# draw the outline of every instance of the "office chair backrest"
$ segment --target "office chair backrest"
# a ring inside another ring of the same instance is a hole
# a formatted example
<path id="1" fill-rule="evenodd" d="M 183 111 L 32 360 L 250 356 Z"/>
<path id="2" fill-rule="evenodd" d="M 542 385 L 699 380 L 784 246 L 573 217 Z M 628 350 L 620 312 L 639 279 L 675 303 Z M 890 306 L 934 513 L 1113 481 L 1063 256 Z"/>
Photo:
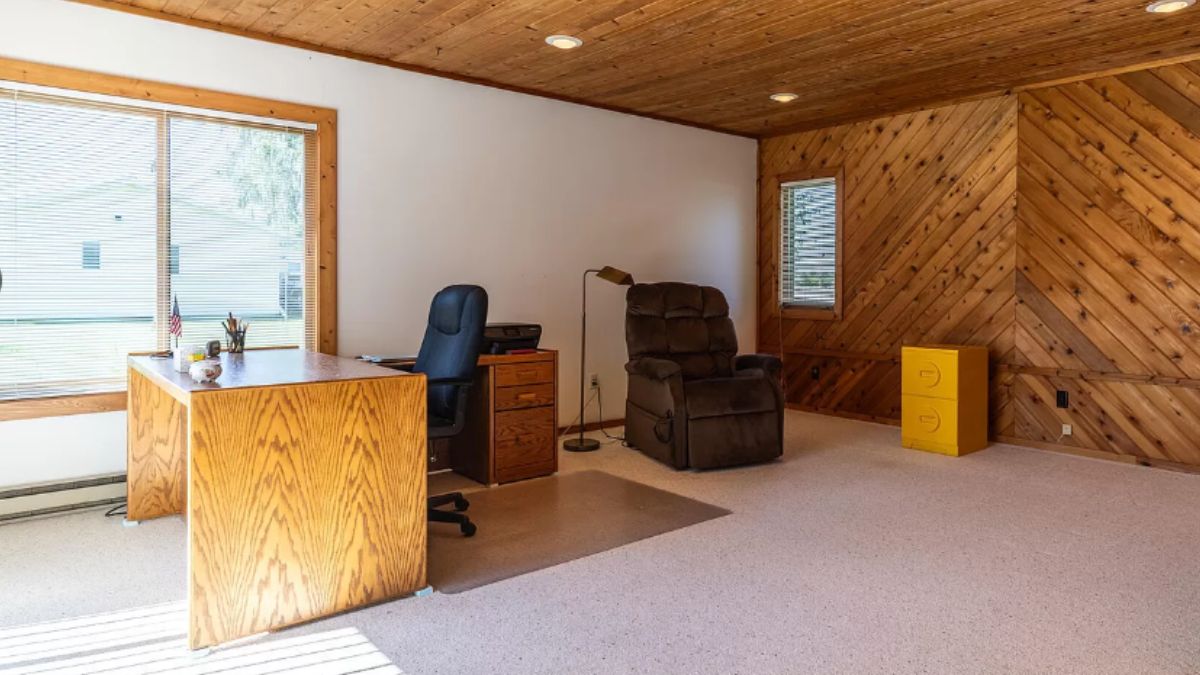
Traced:
<path id="1" fill-rule="evenodd" d="M 488 297 L 484 288 L 472 285 L 454 285 L 444 288 L 435 295 L 431 304 L 427 327 L 413 371 L 426 374 L 429 379 L 469 379 L 473 377 L 482 343 L 484 327 L 487 319 Z M 429 385 L 429 415 L 452 420 L 456 417 L 456 387 L 452 385 Z"/>
<path id="2" fill-rule="evenodd" d="M 648 357 L 667 359 L 677 362 L 684 380 L 732 376 L 732 362 L 738 348 L 736 335 L 726 299 L 720 290 L 713 287 L 673 282 L 647 284 L 635 284 L 628 289 L 626 297 L 626 340 L 629 358 Z"/>

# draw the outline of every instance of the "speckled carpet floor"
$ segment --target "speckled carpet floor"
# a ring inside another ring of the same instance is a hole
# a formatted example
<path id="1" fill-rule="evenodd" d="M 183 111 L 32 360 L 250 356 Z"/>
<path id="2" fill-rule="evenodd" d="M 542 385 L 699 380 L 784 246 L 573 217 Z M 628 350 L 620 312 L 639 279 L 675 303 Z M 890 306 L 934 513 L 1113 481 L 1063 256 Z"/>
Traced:
<path id="1" fill-rule="evenodd" d="M 727 509 L 731 514 L 456 594 L 400 600 L 271 635 L 269 642 L 354 628 L 405 673 L 1046 673 L 1200 673 L 1200 476 L 999 445 L 960 459 L 902 450 L 897 428 L 788 412 L 786 456 L 773 464 L 702 473 L 672 471 L 628 449 L 611 444 L 592 454 L 562 456 L 562 472 L 599 470 Z M 94 512 L 0 526 L 0 628 L 181 601 L 184 587 L 184 525 L 177 517 L 126 529 Z"/>

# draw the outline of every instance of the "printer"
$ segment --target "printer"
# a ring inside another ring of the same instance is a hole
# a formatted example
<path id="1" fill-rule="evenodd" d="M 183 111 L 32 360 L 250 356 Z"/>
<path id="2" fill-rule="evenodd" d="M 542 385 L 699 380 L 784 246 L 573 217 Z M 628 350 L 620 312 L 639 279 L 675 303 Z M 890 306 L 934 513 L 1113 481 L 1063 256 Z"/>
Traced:
<path id="1" fill-rule="evenodd" d="M 519 350 L 535 350 L 538 346 L 542 329 L 539 324 L 525 323 L 490 323 L 484 327 L 484 337 L 481 349 L 482 353 L 495 354 L 502 354 Z"/>

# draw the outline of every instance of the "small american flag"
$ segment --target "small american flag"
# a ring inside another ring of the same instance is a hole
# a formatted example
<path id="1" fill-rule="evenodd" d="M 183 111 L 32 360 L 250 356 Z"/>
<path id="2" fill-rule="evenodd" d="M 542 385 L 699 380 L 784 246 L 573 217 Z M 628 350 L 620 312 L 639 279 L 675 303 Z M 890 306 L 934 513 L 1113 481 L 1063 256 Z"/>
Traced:
<path id="1" fill-rule="evenodd" d="M 171 312 L 169 319 L 169 333 L 177 338 L 182 337 L 182 322 L 177 297 L 173 301 Z"/>

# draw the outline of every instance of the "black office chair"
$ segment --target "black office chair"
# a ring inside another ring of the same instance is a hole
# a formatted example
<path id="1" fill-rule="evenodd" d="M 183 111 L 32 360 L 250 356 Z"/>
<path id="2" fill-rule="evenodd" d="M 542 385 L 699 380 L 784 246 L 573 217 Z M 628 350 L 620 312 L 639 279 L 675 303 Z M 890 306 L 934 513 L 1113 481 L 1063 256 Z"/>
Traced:
<path id="1" fill-rule="evenodd" d="M 430 440 L 453 437 L 465 428 L 468 390 L 472 383 L 482 343 L 489 297 L 482 287 L 471 285 L 454 285 L 443 289 L 435 295 L 431 304 L 427 328 L 416 360 L 411 368 L 412 372 L 426 374 L 428 389 L 428 436 Z M 429 497 L 428 502 L 428 517 L 431 522 L 458 523 L 463 536 L 473 536 L 477 529 L 465 513 L 470 504 L 460 492 Z M 443 511 L 437 507 L 454 505 L 455 512 Z"/>

